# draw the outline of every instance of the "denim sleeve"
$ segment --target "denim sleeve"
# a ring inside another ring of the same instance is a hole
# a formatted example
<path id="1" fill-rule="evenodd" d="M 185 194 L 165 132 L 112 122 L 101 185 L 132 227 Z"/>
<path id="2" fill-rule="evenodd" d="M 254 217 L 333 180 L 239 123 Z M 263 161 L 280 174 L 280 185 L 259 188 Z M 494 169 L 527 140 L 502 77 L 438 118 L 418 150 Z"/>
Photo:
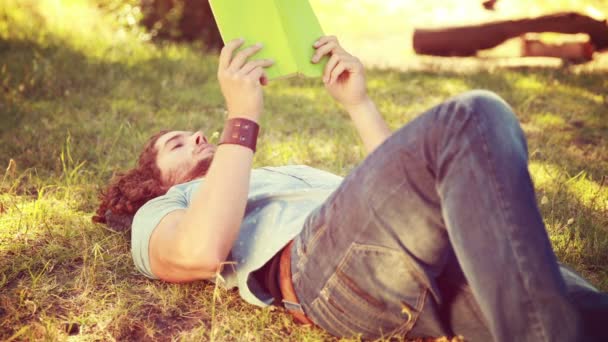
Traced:
<path id="1" fill-rule="evenodd" d="M 172 211 L 179 209 L 186 209 L 188 204 L 186 194 L 181 190 L 177 188 L 171 188 L 165 195 L 157 197 L 149 201 L 140 208 L 136 213 L 133 220 L 131 232 L 131 253 L 136 269 L 150 279 L 158 279 L 151 271 L 149 255 L 149 241 L 152 233 L 163 217 Z"/>

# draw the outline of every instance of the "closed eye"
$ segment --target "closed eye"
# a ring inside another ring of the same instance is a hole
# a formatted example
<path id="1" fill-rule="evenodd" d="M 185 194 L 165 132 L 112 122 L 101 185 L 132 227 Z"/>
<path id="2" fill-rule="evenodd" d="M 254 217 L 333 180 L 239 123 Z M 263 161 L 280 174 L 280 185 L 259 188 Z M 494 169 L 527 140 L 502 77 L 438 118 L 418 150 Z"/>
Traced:
<path id="1" fill-rule="evenodd" d="M 178 144 L 176 145 L 171 149 L 174 150 L 184 145 L 181 144 Z"/>

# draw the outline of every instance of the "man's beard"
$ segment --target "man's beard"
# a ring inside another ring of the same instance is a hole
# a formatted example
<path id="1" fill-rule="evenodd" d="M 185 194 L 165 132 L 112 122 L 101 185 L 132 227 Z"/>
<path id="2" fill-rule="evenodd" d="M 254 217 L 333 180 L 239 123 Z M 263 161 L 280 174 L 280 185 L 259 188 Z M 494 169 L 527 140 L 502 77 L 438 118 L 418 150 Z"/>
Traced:
<path id="1" fill-rule="evenodd" d="M 213 154 L 208 157 L 199 161 L 193 169 L 187 174 L 184 182 L 186 182 L 199 178 L 204 177 L 208 171 L 209 168 L 212 162 L 214 156 Z"/>

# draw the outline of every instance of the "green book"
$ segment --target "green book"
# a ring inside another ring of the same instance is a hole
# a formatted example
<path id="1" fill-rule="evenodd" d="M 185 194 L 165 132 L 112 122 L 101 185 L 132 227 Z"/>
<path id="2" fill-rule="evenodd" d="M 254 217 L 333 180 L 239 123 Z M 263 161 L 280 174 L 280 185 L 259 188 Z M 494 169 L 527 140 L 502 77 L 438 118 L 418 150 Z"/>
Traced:
<path id="1" fill-rule="evenodd" d="M 298 74 L 310 77 L 321 77 L 328 57 L 323 58 L 319 63 L 313 64 L 311 59 L 315 51 L 313 43 L 324 34 L 316 16 L 308 0 L 210 0 L 210 5 L 224 43 L 239 38 L 244 38 L 245 42 L 240 49 L 261 41 L 263 48 L 249 59 L 260 59 L 265 58 L 272 59 L 276 62 L 270 67 L 265 69 L 269 79 L 292 76 Z"/>

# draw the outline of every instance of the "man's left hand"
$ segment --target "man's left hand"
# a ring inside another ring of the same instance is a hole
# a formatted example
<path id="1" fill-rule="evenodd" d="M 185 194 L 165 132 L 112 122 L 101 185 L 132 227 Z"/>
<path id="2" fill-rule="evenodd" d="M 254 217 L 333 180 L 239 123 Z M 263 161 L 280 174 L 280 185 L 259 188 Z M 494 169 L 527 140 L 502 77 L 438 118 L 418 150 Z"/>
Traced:
<path id="1" fill-rule="evenodd" d="M 330 56 L 324 70 L 323 79 L 326 88 L 332 97 L 347 108 L 351 107 L 355 107 L 367 101 L 368 99 L 365 81 L 364 68 L 359 59 L 346 52 L 340 45 L 335 36 L 323 36 L 315 42 L 313 46 L 316 50 L 312 58 L 312 63 L 318 63 L 324 55 Z"/>

